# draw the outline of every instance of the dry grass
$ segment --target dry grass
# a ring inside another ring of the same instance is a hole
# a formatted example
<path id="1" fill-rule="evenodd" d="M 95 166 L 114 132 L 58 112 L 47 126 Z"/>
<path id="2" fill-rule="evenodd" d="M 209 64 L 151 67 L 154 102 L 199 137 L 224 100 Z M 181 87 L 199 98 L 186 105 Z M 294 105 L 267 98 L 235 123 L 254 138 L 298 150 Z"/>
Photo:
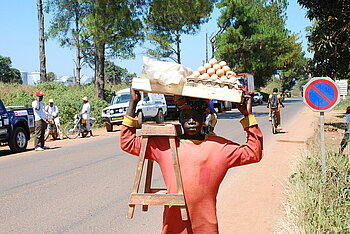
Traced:
<path id="1" fill-rule="evenodd" d="M 339 138 L 334 138 L 339 132 L 330 131 L 331 127 L 326 127 L 332 134 L 326 134 L 327 145 L 333 145 L 333 147 L 328 147 L 326 167 L 327 167 L 327 183 L 322 183 L 321 157 L 319 143 L 319 132 L 316 130 L 313 138 L 309 139 L 306 149 L 302 152 L 298 163 L 289 179 L 290 181 L 289 186 L 286 191 L 287 197 L 287 201 L 285 205 L 285 217 L 283 221 L 279 232 L 286 233 L 350 233 L 350 166 L 348 154 L 340 154 L 337 152 L 339 144 Z M 330 122 L 328 126 L 333 126 Z"/>

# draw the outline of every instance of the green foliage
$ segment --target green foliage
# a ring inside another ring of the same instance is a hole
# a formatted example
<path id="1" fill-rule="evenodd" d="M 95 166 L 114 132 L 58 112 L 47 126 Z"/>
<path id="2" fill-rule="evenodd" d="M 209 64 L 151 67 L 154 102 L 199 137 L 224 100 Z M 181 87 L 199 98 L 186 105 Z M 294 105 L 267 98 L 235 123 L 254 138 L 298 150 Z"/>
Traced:
<path id="1" fill-rule="evenodd" d="M 80 85 L 80 72 L 83 59 L 84 57 L 87 62 L 87 58 L 83 56 L 82 50 L 86 47 L 87 41 L 87 37 L 82 32 L 83 26 L 81 22 L 87 13 L 88 8 L 87 7 L 86 1 L 76 0 L 46 0 L 46 12 L 53 14 L 52 20 L 50 22 L 50 26 L 46 36 L 58 39 L 62 47 L 63 46 L 76 47 L 76 83 Z"/>
<path id="2" fill-rule="evenodd" d="M 350 97 L 348 96 L 347 95 L 345 100 L 341 99 L 341 100 L 337 106 L 334 108 L 337 110 L 344 110 L 344 114 L 346 109 L 349 105 L 350 107 Z"/>
<path id="3" fill-rule="evenodd" d="M 105 56 L 108 55 L 113 57 L 126 58 L 130 58 L 134 56 L 133 50 L 136 44 L 143 40 L 142 23 L 139 17 L 139 11 L 142 6 L 142 2 L 138 1 L 124 0 L 86 0 L 89 10 L 89 12 L 83 20 L 84 29 L 83 33 L 89 37 L 95 63 L 95 72 L 96 76 L 95 85 L 95 96 L 105 100 L 103 91 L 105 79 L 104 74 L 104 70 Z"/>
<path id="4" fill-rule="evenodd" d="M 0 82 L 11 83 L 22 83 L 21 75 L 19 70 L 14 68 L 11 68 L 11 59 L 8 57 L 6 57 L 0 56 Z"/>
<path id="5" fill-rule="evenodd" d="M 312 27 L 309 28 L 309 33 L 308 38 L 310 46 L 310 50 L 314 52 L 314 56 L 311 64 L 314 77 L 315 76 L 327 76 L 339 79 L 349 79 L 350 73 L 350 52 L 349 48 L 350 44 L 350 5 L 349 1 L 343 0 L 335 0 L 331 1 L 325 0 L 298 0 L 298 3 L 307 9 L 307 17 L 314 22 Z"/>
<path id="6" fill-rule="evenodd" d="M 217 5 L 221 9 L 221 15 L 218 20 L 222 33 L 218 34 L 214 41 L 217 49 L 214 56 L 221 60 L 225 60 L 234 71 L 253 73 L 256 87 L 263 87 L 273 75 L 281 71 L 285 81 L 285 88 L 290 88 L 293 80 L 299 78 L 304 73 L 305 63 L 301 49 L 301 45 L 296 43 L 297 35 L 291 34 L 286 30 L 285 25 L 286 18 L 285 11 L 287 4 L 286 0 L 271 1 L 273 0 L 222 0 Z"/>
<path id="7" fill-rule="evenodd" d="M 47 81 L 50 82 L 55 81 L 56 78 L 56 74 L 52 72 L 48 72 L 47 75 Z"/>
<path id="8" fill-rule="evenodd" d="M 39 91 L 45 94 L 43 101 L 46 105 L 49 99 L 54 99 L 54 104 L 58 106 L 62 124 L 65 124 L 74 120 L 74 115 L 80 112 L 83 104 L 81 98 L 88 95 L 91 108 L 91 116 L 96 118 L 96 124 L 93 126 L 102 126 L 103 124 L 101 114 L 102 109 L 108 106 L 108 102 L 102 100 L 94 97 L 94 89 L 93 85 L 70 87 L 65 86 L 62 84 L 49 82 L 39 83 L 39 86 L 32 86 L 13 84 L 0 83 L 0 90 L 6 90 L 6 92 L 0 92 L 0 99 L 8 106 L 26 106 L 31 107 L 31 104 L 35 97 L 35 92 Z M 117 91 L 120 89 L 128 87 L 125 84 L 116 86 L 109 86 L 110 89 L 105 91 L 110 100 L 112 90 Z"/>
<path id="9" fill-rule="evenodd" d="M 274 78 L 271 80 L 269 80 L 265 87 L 261 88 L 261 91 L 266 93 L 271 94 L 274 88 L 277 88 L 280 93 L 282 90 L 283 83 L 280 79 Z"/>
<path id="10" fill-rule="evenodd" d="M 127 0 L 61 0 L 57 1 L 51 0 L 47 4 L 49 12 L 54 12 L 54 17 L 48 34 L 59 39 L 62 45 L 71 45 L 78 48 L 81 48 L 84 59 L 91 67 L 95 67 L 95 96 L 104 99 L 104 70 L 105 56 L 124 58 L 132 58 L 134 55 L 133 50 L 137 43 L 141 42 L 143 38 L 143 26 L 140 18 L 140 14 L 146 1 L 140 0 L 135 1 Z"/>
<path id="11" fill-rule="evenodd" d="M 105 78 L 106 82 L 116 85 L 122 83 L 129 83 L 133 77 L 137 77 L 135 73 L 130 74 L 127 69 L 116 65 L 114 62 L 106 61 L 105 64 Z"/>
<path id="12" fill-rule="evenodd" d="M 287 214 L 287 233 L 349 233 L 350 223 L 350 211 L 349 207 L 350 203 L 350 163 L 347 155 L 342 155 L 332 152 L 328 152 L 327 157 L 327 183 L 322 183 L 321 157 L 318 143 L 314 144 L 309 144 L 309 149 L 303 154 L 297 170 L 290 178 L 290 186 L 287 192 L 288 201 L 286 206 Z"/>
<path id="13" fill-rule="evenodd" d="M 148 40 L 156 47 L 152 49 L 148 49 L 147 53 L 153 57 L 160 59 L 169 58 L 180 64 L 181 62 L 181 51 L 180 46 L 182 34 L 195 34 L 200 27 L 200 25 L 207 22 L 213 9 L 214 0 L 153 0 L 150 5 L 150 9 L 145 19 L 147 26 L 148 33 L 147 34 Z"/>

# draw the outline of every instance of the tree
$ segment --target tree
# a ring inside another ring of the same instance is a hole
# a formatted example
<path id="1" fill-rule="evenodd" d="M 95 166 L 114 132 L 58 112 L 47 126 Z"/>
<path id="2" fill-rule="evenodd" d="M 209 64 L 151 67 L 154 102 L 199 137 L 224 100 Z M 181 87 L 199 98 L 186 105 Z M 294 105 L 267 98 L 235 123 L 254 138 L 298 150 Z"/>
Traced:
<path id="1" fill-rule="evenodd" d="M 335 77 L 341 79 L 349 79 L 350 73 L 350 49 L 349 51 L 350 43 L 350 2 L 345 0 L 336 0 L 332 1 L 322 0 L 298 0 L 299 4 L 308 9 L 307 14 L 308 18 L 313 21 L 313 25 L 309 29 L 308 39 L 310 46 L 310 50 L 314 52 L 314 56 L 312 60 L 312 70 L 314 76 L 324 76 Z"/>
<path id="2" fill-rule="evenodd" d="M 53 72 L 48 72 L 47 75 L 47 80 L 48 82 L 52 82 L 56 80 L 57 77 L 55 73 Z"/>
<path id="3" fill-rule="evenodd" d="M 135 73 L 130 74 L 126 68 L 123 68 L 119 66 L 115 65 L 115 63 L 108 61 L 106 61 L 105 64 L 105 78 L 106 82 L 108 82 L 114 84 L 114 85 L 119 84 L 123 82 L 127 83 L 130 82 L 133 77 L 137 77 Z"/>
<path id="4" fill-rule="evenodd" d="M 195 34 L 200 27 L 200 25 L 208 21 L 213 8 L 214 0 L 153 0 L 150 5 L 150 9 L 145 19 L 147 26 L 148 33 L 147 34 L 148 40 L 156 47 L 153 49 L 148 49 L 146 53 L 158 59 L 169 58 L 177 63 L 181 63 L 181 50 L 180 46 L 181 42 L 181 36 L 184 34 Z"/>
<path id="5" fill-rule="evenodd" d="M 46 9 L 47 13 L 53 13 L 53 17 L 50 23 L 48 34 L 49 37 L 58 38 L 62 46 L 76 47 L 75 70 L 75 83 L 80 85 L 80 76 L 83 56 L 82 51 L 84 48 L 84 42 L 85 38 L 82 33 L 82 29 L 83 25 L 81 23 L 83 19 L 86 15 L 88 11 L 86 2 L 77 0 L 48 0 L 47 2 Z"/>
<path id="6" fill-rule="evenodd" d="M 216 57 L 227 62 L 235 71 L 242 72 L 246 72 L 254 74 L 255 84 L 258 88 L 264 86 L 271 77 L 279 71 L 286 71 L 289 69 L 298 69 L 296 64 L 302 64 L 299 60 L 303 58 L 301 50 L 301 46 L 296 44 L 297 35 L 291 34 L 285 28 L 285 19 L 286 21 L 285 11 L 287 4 L 285 0 L 280 0 L 276 1 L 272 0 L 222 0 L 217 6 L 222 9 L 218 22 L 221 28 L 220 33 L 216 37 L 214 41 L 214 45 L 217 49 L 215 52 Z"/>
<path id="7" fill-rule="evenodd" d="M 6 57 L 0 56 L 0 81 L 6 83 L 18 83 L 22 84 L 22 82 L 21 75 L 19 70 L 14 68 L 11 68 L 11 59 L 8 57 Z"/>
<path id="8" fill-rule="evenodd" d="M 42 0 L 37 0 L 38 17 L 39 33 L 39 49 L 40 69 L 40 82 L 44 82 L 47 80 L 46 75 L 46 65 L 45 46 L 44 27 L 44 20 L 43 7 Z"/>
<path id="9" fill-rule="evenodd" d="M 104 70 L 105 56 L 124 58 L 132 58 L 134 55 L 133 50 L 136 44 L 143 40 L 142 23 L 139 17 L 145 2 L 141 0 L 84 0 L 87 2 L 89 9 L 89 14 L 84 18 L 83 23 L 86 29 L 83 33 L 89 37 L 91 45 L 91 51 L 93 51 L 93 59 L 95 63 L 95 96 L 104 100 Z"/>

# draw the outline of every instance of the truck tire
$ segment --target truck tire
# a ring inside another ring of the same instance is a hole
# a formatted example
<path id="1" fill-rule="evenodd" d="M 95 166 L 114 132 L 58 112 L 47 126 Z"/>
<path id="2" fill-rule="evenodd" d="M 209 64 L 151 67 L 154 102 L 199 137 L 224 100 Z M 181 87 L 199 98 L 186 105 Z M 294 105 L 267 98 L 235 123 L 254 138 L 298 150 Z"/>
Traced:
<path id="1" fill-rule="evenodd" d="M 16 127 L 9 141 L 9 145 L 10 149 L 14 152 L 22 152 L 26 150 L 28 142 L 28 138 L 25 130 L 21 127 Z"/>
<path id="2" fill-rule="evenodd" d="M 105 127 L 107 132 L 112 132 L 113 130 L 113 124 L 112 124 L 109 122 L 105 122 Z"/>
<path id="3" fill-rule="evenodd" d="M 159 109 L 157 114 L 155 118 L 156 123 L 161 124 L 159 123 L 164 123 L 164 115 L 162 109 Z"/>

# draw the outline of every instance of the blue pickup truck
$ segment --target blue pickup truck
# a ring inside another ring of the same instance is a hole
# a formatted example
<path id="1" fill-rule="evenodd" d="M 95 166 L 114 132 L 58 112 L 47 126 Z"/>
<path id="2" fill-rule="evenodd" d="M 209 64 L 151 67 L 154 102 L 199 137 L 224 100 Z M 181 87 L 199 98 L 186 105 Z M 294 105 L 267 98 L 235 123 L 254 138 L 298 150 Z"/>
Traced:
<path id="1" fill-rule="evenodd" d="M 5 107 L 3 103 L 0 98 L 0 146 L 4 145 L 8 145 L 13 152 L 22 152 L 26 150 L 28 142 L 30 138 L 30 134 L 34 132 L 34 114 L 32 108 L 22 107 L 10 107 L 12 106 Z"/>

